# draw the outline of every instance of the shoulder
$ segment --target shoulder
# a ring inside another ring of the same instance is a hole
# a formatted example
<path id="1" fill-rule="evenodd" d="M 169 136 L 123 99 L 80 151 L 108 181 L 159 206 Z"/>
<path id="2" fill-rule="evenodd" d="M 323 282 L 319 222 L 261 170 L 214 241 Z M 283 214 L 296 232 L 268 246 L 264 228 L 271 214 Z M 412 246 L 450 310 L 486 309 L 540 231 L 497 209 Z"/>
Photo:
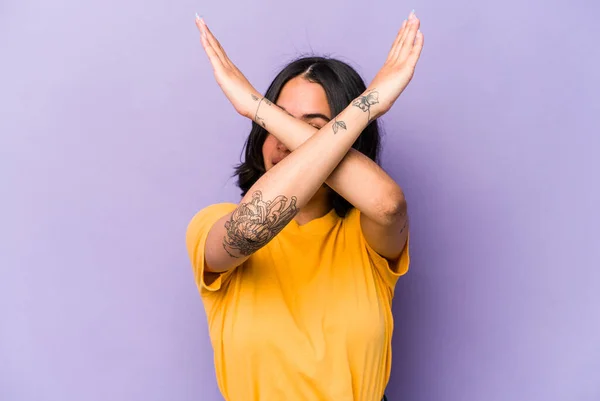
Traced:
<path id="1" fill-rule="evenodd" d="M 237 206 L 237 204 L 231 203 L 217 203 L 205 207 L 196 213 L 191 219 L 188 224 L 186 232 L 188 237 L 194 233 L 208 228 L 222 217 L 234 210 Z"/>
<path id="2" fill-rule="evenodd" d="M 219 218 L 228 213 L 234 210 L 239 205 L 232 203 L 219 203 L 215 204 L 211 204 L 201 209 L 197 212 L 195 214 L 191 219 L 190 224 L 200 219 L 212 216 L 219 216 Z"/>

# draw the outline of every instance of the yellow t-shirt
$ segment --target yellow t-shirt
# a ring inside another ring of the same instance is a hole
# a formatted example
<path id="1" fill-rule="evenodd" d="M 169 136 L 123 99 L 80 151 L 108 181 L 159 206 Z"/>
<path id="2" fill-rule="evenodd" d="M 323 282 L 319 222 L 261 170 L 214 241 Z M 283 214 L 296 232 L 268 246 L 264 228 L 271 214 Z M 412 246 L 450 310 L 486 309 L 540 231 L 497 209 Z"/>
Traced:
<path id="1" fill-rule="evenodd" d="M 392 266 L 366 243 L 360 228 L 360 212 L 354 207 L 343 220 L 332 210 L 326 215 L 300 226 L 294 219 L 269 243 L 250 257 L 243 265 L 224 273 L 208 285 L 204 270 L 204 247 L 209 230 L 216 221 L 236 208 L 235 204 L 223 203 L 209 206 L 197 213 L 189 224 L 186 239 L 196 281 L 206 310 L 218 385 L 227 401 L 352 401 L 380 401 L 388 381 L 391 367 L 391 342 L 393 327 L 391 307 L 396 280 L 407 271 L 409 266 L 408 243 L 399 259 Z"/>

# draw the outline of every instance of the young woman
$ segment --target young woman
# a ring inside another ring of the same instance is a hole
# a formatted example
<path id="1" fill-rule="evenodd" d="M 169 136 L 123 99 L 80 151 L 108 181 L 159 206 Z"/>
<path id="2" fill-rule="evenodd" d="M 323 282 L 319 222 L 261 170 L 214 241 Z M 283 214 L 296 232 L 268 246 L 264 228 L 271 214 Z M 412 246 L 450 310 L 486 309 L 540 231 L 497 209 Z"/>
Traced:
<path id="1" fill-rule="evenodd" d="M 368 88 L 352 68 L 337 60 L 314 57 L 298 59 L 282 70 L 263 97 L 237 69 L 201 18 L 195 19 L 217 82 L 238 113 L 254 121 L 246 146 L 246 159 L 236 170 L 243 197 L 239 204 L 222 203 L 208 206 L 195 215 L 189 225 L 185 239 L 207 316 L 218 383 L 222 393 L 228 401 L 289 400 L 380 401 L 390 376 L 393 321 L 391 307 L 396 280 L 408 270 L 409 260 L 407 205 L 401 189 L 376 163 L 380 137 L 376 119 L 388 111 L 412 78 L 424 42 L 414 11 L 403 23 L 384 64 Z"/>

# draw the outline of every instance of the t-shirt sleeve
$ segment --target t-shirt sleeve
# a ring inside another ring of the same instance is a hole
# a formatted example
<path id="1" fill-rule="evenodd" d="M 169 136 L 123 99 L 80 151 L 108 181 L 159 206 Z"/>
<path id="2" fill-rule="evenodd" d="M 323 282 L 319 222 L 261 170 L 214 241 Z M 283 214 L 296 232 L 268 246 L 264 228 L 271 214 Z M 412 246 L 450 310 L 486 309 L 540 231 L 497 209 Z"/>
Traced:
<path id="1" fill-rule="evenodd" d="M 186 233 L 186 245 L 192 266 L 196 283 L 200 291 L 204 290 L 213 292 L 219 290 L 228 276 L 232 274 L 233 269 L 223 273 L 213 273 L 205 271 L 205 246 L 209 231 L 218 220 L 235 209 L 237 205 L 230 203 L 222 203 L 209 206 L 201 210 L 193 217 L 188 225 Z"/>
<path id="2" fill-rule="evenodd" d="M 366 250 L 371 261 L 377 269 L 387 284 L 392 288 L 394 288 L 397 282 L 398 278 L 407 273 L 410 263 L 410 254 L 409 250 L 410 242 L 410 232 L 408 235 L 406 243 L 399 257 L 393 261 L 390 261 L 376 252 L 369 244 L 363 234 L 360 224 L 360 212 L 358 209 L 354 209 L 349 213 L 354 213 L 353 222 L 356 228 L 360 233 L 361 244 Z"/>

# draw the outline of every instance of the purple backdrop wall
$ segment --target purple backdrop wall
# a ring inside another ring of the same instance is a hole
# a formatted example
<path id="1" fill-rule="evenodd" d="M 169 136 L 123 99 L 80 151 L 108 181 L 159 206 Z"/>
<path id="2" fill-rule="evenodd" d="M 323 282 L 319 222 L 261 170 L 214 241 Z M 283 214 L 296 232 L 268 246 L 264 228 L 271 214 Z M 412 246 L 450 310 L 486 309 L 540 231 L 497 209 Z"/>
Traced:
<path id="1" fill-rule="evenodd" d="M 230 176 L 250 124 L 236 115 L 213 81 L 192 20 L 196 11 L 204 16 L 233 58 L 258 89 L 263 90 L 283 63 L 302 52 L 329 53 L 349 61 L 370 81 L 381 64 L 401 21 L 413 7 L 422 19 L 427 44 L 414 81 L 385 121 L 384 166 L 407 192 L 413 229 L 411 271 L 397 286 L 393 373 L 388 390 L 392 400 L 540 400 L 591 401 L 600 399 L 599 150 L 598 53 L 597 1 L 476 2 L 463 0 L 353 2 L 309 0 L 296 4 L 273 1 L 219 2 L 148 0 L 89 2 L 4 0 L 0 5 L 0 172 L 1 176 L 0 399 L 8 401 L 123 400 L 219 400 L 202 304 L 194 285 L 184 245 L 184 230 L 193 213 L 210 203 L 240 199 Z"/>

